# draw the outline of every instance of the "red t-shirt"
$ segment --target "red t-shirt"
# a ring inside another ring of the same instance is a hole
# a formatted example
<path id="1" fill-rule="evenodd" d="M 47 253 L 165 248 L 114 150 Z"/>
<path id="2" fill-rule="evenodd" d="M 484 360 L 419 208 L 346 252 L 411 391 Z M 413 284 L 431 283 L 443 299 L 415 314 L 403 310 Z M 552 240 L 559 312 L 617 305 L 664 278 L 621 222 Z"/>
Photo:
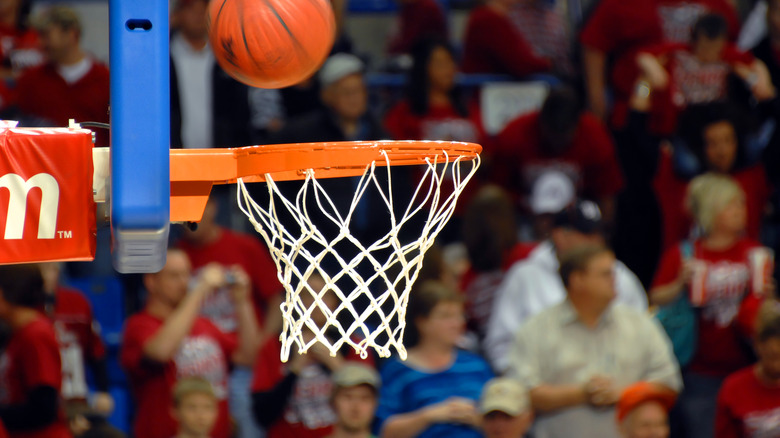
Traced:
<path id="1" fill-rule="evenodd" d="M 43 386 L 53 387 L 59 392 L 61 387 L 62 375 L 59 349 L 52 324 L 41 314 L 25 326 L 14 332 L 0 360 L 0 404 L 7 405 L 20 404 L 25 402 L 30 391 L 36 387 Z M 59 419 L 55 422 L 41 429 L 33 431 L 13 431 L 11 435 L 15 438 L 66 438 L 71 436 L 63 414 L 60 410 Z"/>
<path id="2" fill-rule="evenodd" d="M 400 54 L 409 53 L 419 41 L 432 37 L 437 37 L 443 40 L 447 40 L 447 21 L 442 7 L 434 0 L 402 1 L 399 16 L 399 31 L 396 37 L 390 42 L 388 49 L 389 54 Z"/>
<path id="3" fill-rule="evenodd" d="M 707 103 L 721 100 L 727 97 L 728 77 L 736 64 L 750 65 L 754 60 L 753 55 L 738 50 L 734 44 L 728 44 L 723 50 L 720 61 L 711 63 L 702 63 L 694 56 L 692 47 L 688 44 L 669 43 L 642 50 L 658 58 L 669 74 L 670 82 L 667 88 L 658 93 L 654 93 L 650 125 L 651 132 L 660 135 L 669 135 L 676 132 L 678 115 L 689 105 Z"/>
<path id="4" fill-rule="evenodd" d="M 263 325 L 263 317 L 268 309 L 268 302 L 270 298 L 282 291 L 282 287 L 278 279 L 276 266 L 271 257 L 267 248 L 252 236 L 235 232 L 228 229 L 221 229 L 219 238 L 212 243 L 202 246 L 196 246 L 186 240 L 182 240 L 179 245 L 188 255 L 194 269 L 197 270 L 210 263 L 215 262 L 227 267 L 234 265 L 239 265 L 246 271 L 250 278 L 252 287 L 252 296 L 259 325 Z M 222 288 L 209 295 L 203 302 L 201 314 L 210 320 L 224 332 L 234 334 L 237 329 L 236 309 L 227 288 Z"/>
<path id="5" fill-rule="evenodd" d="M 109 123 L 108 109 L 110 96 L 109 73 L 108 68 L 94 60 L 90 69 L 81 79 L 69 85 L 58 72 L 57 67 L 51 64 L 45 64 L 25 71 L 17 81 L 14 93 L 14 101 L 23 113 L 44 119 L 56 126 L 66 127 L 70 118 L 74 119 L 78 122 L 89 121 Z M 108 146 L 108 135 L 98 130 L 97 146 Z"/>
<path id="6" fill-rule="evenodd" d="M 480 143 L 484 135 L 481 124 L 478 107 L 470 108 L 470 114 L 465 117 L 460 114 L 450 105 L 431 105 L 427 114 L 421 115 L 413 113 L 407 100 L 403 100 L 391 108 L 385 116 L 384 122 L 386 130 L 397 140 L 429 140 L 458 141 Z"/>
<path id="7" fill-rule="evenodd" d="M 497 137 L 493 173 L 490 177 L 497 183 L 516 193 L 529 193 L 537 178 L 550 171 L 561 172 L 570 178 L 580 194 L 598 199 L 615 195 L 623 187 L 623 177 L 619 166 L 613 141 L 603 124 L 595 116 L 585 112 L 581 117 L 572 142 L 568 149 L 557 155 L 553 155 L 544 150 L 540 140 L 539 113 L 535 112 L 520 117 L 509 123 Z"/>
<path id="8" fill-rule="evenodd" d="M 17 74 L 25 70 L 39 65 L 44 62 L 44 55 L 41 51 L 39 37 L 37 33 L 31 28 L 22 29 L 5 25 L 0 25 L 0 56 L 3 68 L 11 68 L 14 73 Z"/>
<path id="9" fill-rule="evenodd" d="M 462 66 L 463 73 L 480 73 L 507 74 L 521 77 L 531 74 L 549 71 L 551 67 L 550 61 L 536 55 L 532 48 L 515 28 L 508 16 L 499 13 L 489 6 L 480 6 L 473 9 L 469 17 L 465 33 Z"/>
<path id="10" fill-rule="evenodd" d="M 780 437 L 780 387 L 769 387 L 757 378 L 755 365 L 736 372 L 728 377 L 723 384 L 719 393 L 715 422 L 715 438 Z"/>
<path id="11" fill-rule="evenodd" d="M 215 438 L 228 438 L 230 429 L 230 421 L 227 398 L 228 394 L 228 372 L 229 360 L 237 346 L 234 338 L 223 333 L 207 319 L 200 317 L 196 318 L 190 331 L 173 359 L 166 363 L 158 363 L 144 357 L 143 346 L 163 326 L 163 321 L 143 311 L 130 317 L 126 322 L 120 357 L 120 362 L 128 375 L 131 389 L 134 394 L 137 410 L 134 428 L 135 436 L 147 438 L 169 438 L 177 434 L 177 424 L 170 412 L 172 405 L 172 389 L 179 378 L 198 376 L 205 378 L 210 382 L 219 401 L 219 414 L 211 436 Z"/>
<path id="12" fill-rule="evenodd" d="M 662 249 L 667 249 L 689 236 L 692 225 L 692 220 L 685 207 L 685 198 L 689 181 L 678 176 L 673 169 L 672 152 L 667 149 L 662 149 L 659 160 L 658 168 L 653 184 L 661 212 L 662 220 Z M 745 194 L 747 216 L 746 233 L 749 238 L 757 240 L 760 236 L 761 226 L 765 208 L 771 194 L 771 188 L 764 167 L 760 165 L 755 165 L 735 172 L 729 175 L 740 185 Z"/>
<path id="13" fill-rule="evenodd" d="M 614 61 L 610 71 L 611 80 L 607 81 L 613 88 L 615 95 L 615 104 L 613 122 L 618 127 L 623 126 L 627 112 L 626 103 L 639 72 L 635 57 L 641 48 L 666 42 L 684 43 L 690 40 L 692 26 L 700 16 L 710 12 L 719 13 L 725 17 L 729 25 L 729 34 L 733 40 L 739 33 L 739 21 L 733 6 L 726 0 L 648 0 L 644 1 L 602 0 L 582 30 L 581 41 L 584 46 L 609 54 Z"/>
<path id="14" fill-rule="evenodd" d="M 64 400 L 79 399 L 86 399 L 88 390 L 85 374 L 85 365 L 88 360 L 102 359 L 106 355 L 105 347 L 99 335 L 99 331 L 93 319 L 91 305 L 82 293 L 76 290 L 60 286 L 55 293 L 55 303 L 53 312 L 48 312 L 53 322 L 59 345 L 62 364 L 63 379 L 62 384 L 62 396 Z"/>
<path id="15" fill-rule="evenodd" d="M 469 115 L 465 117 L 461 115 L 450 105 L 431 105 L 427 114 L 421 116 L 413 113 L 408 101 L 404 100 L 398 103 L 387 112 L 384 121 L 385 128 L 396 140 L 426 140 L 459 141 L 477 143 L 484 146 L 486 137 L 481 121 L 479 106 L 475 100 L 473 105 L 469 105 Z M 479 188 L 478 182 L 472 180 L 460 194 L 456 207 L 455 214 L 460 215 Z M 446 179 L 441 185 L 441 199 L 446 199 L 453 193 L 454 185 L 452 178 L 452 173 L 448 172 L 442 176 Z M 416 166 L 411 172 L 413 188 L 419 184 L 427 169 L 421 166 Z"/>
<path id="16" fill-rule="evenodd" d="M 754 330 L 753 323 L 762 299 L 751 290 L 751 271 L 748 255 L 750 250 L 761 245 L 749 239 L 741 239 L 731 248 L 720 251 L 715 251 L 705 248 L 698 239 L 693 246 L 693 258 L 706 263 L 706 273 L 703 292 L 704 300 L 699 312 L 697 349 L 689 368 L 696 372 L 723 377 L 749 364 L 751 359 L 745 351 L 743 344 L 749 339 Z M 653 284 L 653 288 L 671 283 L 679 276 L 683 261 L 679 244 L 666 251 L 663 255 Z"/>
<path id="17" fill-rule="evenodd" d="M 39 36 L 33 29 L 21 29 L 4 25 L 0 25 L 0 68 L 5 69 L 10 69 L 12 76 L 17 76 L 25 70 L 39 65 L 44 62 L 44 55 L 40 49 Z M 0 108 L 6 108 L 13 103 L 13 81 L 0 81 Z"/>
<path id="18" fill-rule="evenodd" d="M 297 378 L 294 386 L 293 393 L 290 397 L 281 418 L 267 429 L 267 438 L 322 438 L 328 436 L 332 431 L 336 418 L 330 403 L 333 387 L 330 374 L 323 366 L 316 364 L 310 364 L 303 369 Z M 286 375 L 286 365 L 280 361 L 281 345 L 279 339 L 274 337 L 267 340 L 260 350 L 254 372 L 252 387 L 252 392 L 267 391 L 273 388 Z M 361 361 L 373 366 L 373 361 L 370 357 L 364 361 L 355 353 L 348 355 L 345 359 L 351 361 Z"/>

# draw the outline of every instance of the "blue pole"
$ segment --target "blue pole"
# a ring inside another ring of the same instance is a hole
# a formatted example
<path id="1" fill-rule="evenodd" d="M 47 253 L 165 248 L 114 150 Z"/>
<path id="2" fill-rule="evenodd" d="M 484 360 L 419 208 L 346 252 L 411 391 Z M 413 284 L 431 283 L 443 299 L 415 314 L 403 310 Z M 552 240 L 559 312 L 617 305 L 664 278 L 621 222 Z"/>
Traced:
<path id="1" fill-rule="evenodd" d="M 170 140 L 169 45 L 168 0 L 109 0 L 109 33 L 111 84 L 111 219 L 114 267 L 121 273 L 156 272 L 164 267 L 168 237 L 170 210 L 169 144 Z"/>

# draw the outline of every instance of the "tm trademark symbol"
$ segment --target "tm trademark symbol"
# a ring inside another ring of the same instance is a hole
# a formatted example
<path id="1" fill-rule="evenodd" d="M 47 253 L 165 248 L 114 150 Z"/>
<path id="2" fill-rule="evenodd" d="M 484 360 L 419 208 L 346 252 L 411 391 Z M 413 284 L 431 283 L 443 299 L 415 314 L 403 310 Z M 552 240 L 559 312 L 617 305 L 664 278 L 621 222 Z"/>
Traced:
<path id="1" fill-rule="evenodd" d="M 72 235 L 72 231 L 57 231 L 59 239 L 69 239 L 73 237 Z"/>

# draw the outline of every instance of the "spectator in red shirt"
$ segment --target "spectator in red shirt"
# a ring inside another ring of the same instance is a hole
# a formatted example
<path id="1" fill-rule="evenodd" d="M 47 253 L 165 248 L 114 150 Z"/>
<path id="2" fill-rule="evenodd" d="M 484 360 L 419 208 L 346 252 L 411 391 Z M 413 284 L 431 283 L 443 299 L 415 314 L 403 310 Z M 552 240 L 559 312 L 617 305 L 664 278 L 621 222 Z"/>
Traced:
<path id="1" fill-rule="evenodd" d="M 204 268 L 197 277 L 192 278 L 190 260 L 182 250 L 168 249 L 166 266 L 158 273 L 145 275 L 143 279 L 148 293 L 146 308 L 127 319 L 119 360 L 127 373 L 137 404 L 137 411 L 134 428 L 136 437 L 169 438 L 176 433 L 176 423 L 171 414 L 170 404 L 172 388 L 178 379 L 193 376 L 204 377 L 211 383 L 219 400 L 219 415 L 212 436 L 216 438 L 226 438 L 231 435 L 228 408 L 228 370 L 231 363 L 251 363 L 254 357 L 259 331 L 250 298 L 250 281 L 248 275 L 238 266 L 233 266 L 228 270 L 216 264 Z M 237 310 L 237 336 L 229 336 L 207 319 L 198 315 L 207 296 L 229 283 L 229 276 L 234 278 L 230 291 Z"/>
<path id="2" fill-rule="evenodd" d="M 173 390 L 173 406 L 174 416 L 178 423 L 178 432 L 175 438 L 209 438 L 216 423 L 219 412 L 218 406 L 219 402 L 209 381 L 201 377 L 188 377 L 178 381 Z"/>
<path id="3" fill-rule="evenodd" d="M 39 37 L 36 31 L 28 26 L 29 17 L 32 4 L 31 0 L 7 0 L 0 3 L 0 39 L 4 42 L 0 46 L 0 79 L 11 79 L 17 77 L 25 69 L 39 65 L 45 60 L 40 49 Z"/>
<path id="4" fill-rule="evenodd" d="M 466 73 L 481 73 L 504 74 L 521 77 L 536 73 L 543 73 L 549 71 L 552 66 L 550 60 L 535 54 L 532 48 L 515 27 L 509 17 L 510 10 L 516 0 L 489 0 L 485 5 L 477 6 L 470 14 L 466 28 L 463 46 L 462 70 Z"/>
<path id="5" fill-rule="evenodd" d="M 331 356 L 325 345 L 315 342 L 304 355 L 297 353 L 294 347 L 286 364 L 281 363 L 280 358 L 282 345 L 278 337 L 268 337 L 260 350 L 252 385 L 253 412 L 258 422 L 267 429 L 267 438 L 299 437 L 304 438 L 322 438 L 331 433 L 336 418 L 330 402 L 333 386 L 331 374 L 340 370 L 346 361 L 358 361 L 360 357 L 350 350 Z M 300 297 L 301 309 L 310 309 L 315 303 L 314 294 L 321 293 L 326 282 L 316 273 L 309 277 L 309 293 L 303 293 Z M 324 327 L 328 317 L 318 308 L 313 311 L 301 335 L 304 342 L 309 343 L 314 339 L 314 332 L 309 323 L 319 328 Z M 322 297 L 322 301 L 329 309 L 337 309 L 338 299 L 334 291 L 326 291 Z M 299 312 L 297 305 L 294 311 Z"/>
<path id="6" fill-rule="evenodd" d="M 759 238 L 767 203 L 772 191 L 765 167 L 751 159 L 747 144 L 751 136 L 745 115 L 730 103 L 722 102 L 690 106 L 681 116 L 678 133 L 672 140 L 671 144 L 648 132 L 652 94 L 640 81 L 630 103 L 631 110 L 626 128 L 618 133 L 622 163 L 629 180 L 635 187 L 640 186 L 642 196 L 653 197 L 651 201 L 660 213 L 655 223 L 647 223 L 643 230 L 660 225 L 660 249 L 665 250 L 691 235 L 691 218 L 684 208 L 686 188 L 693 176 L 709 171 L 729 175 L 741 186 L 746 197 L 747 217 L 746 235 L 754 240 Z M 651 243 L 645 251 L 654 252 L 659 249 L 658 243 Z M 769 110 L 770 117 L 777 118 L 778 111 Z M 646 187 L 651 188 L 653 195 L 646 194 Z M 651 212 L 644 211 L 645 216 L 651 216 Z M 767 105 L 775 105 L 773 100 Z M 656 256 L 650 263 L 657 261 Z"/>
<path id="7" fill-rule="evenodd" d="M 282 324 L 279 308 L 282 298 L 281 294 L 283 289 L 278 279 L 276 266 L 272 259 L 268 250 L 261 242 L 252 236 L 234 231 L 218 224 L 217 219 L 220 206 L 215 198 L 211 196 L 196 230 L 185 229 L 181 239 L 177 246 L 188 255 L 195 273 L 214 262 L 226 269 L 235 265 L 239 266 L 248 274 L 251 288 L 251 297 L 264 337 L 281 331 Z M 204 300 L 201 309 L 201 314 L 226 333 L 235 335 L 237 331 L 237 308 L 235 303 L 231 301 L 229 287 L 215 291 Z M 251 366 L 255 361 L 250 361 L 246 366 Z"/>
<path id="8" fill-rule="evenodd" d="M 567 87 L 551 90 L 540 111 L 521 116 L 508 124 L 496 139 L 491 178 L 515 194 L 525 199 L 539 177 L 551 172 L 563 172 L 576 187 L 578 196 L 597 200 L 607 222 L 611 222 L 614 215 L 615 196 L 623 186 L 623 177 L 619 167 L 613 141 L 605 126 L 592 114 L 582 110 L 575 92 Z"/>
<path id="9" fill-rule="evenodd" d="M 511 8 L 510 17 L 515 27 L 529 44 L 536 55 L 551 60 L 554 71 L 558 74 L 570 77 L 574 72 L 572 62 L 571 38 L 564 13 L 555 2 L 544 0 L 517 0 Z"/>
<path id="10" fill-rule="evenodd" d="M 771 194 L 771 189 L 765 168 L 759 163 L 750 163 L 746 154 L 744 128 L 740 113 L 727 103 L 692 107 L 681 118 L 681 138 L 685 139 L 689 150 L 695 154 L 695 162 L 699 165 L 693 170 L 694 174 L 704 171 L 711 171 L 731 176 L 740 186 L 744 192 L 747 211 L 747 221 L 745 231 L 748 237 L 758 240 L 767 203 Z M 666 148 L 662 149 L 653 185 L 659 201 L 663 219 L 663 249 L 668 248 L 691 234 L 691 219 L 684 209 L 684 196 L 689 179 L 674 153 L 681 151 L 679 144 L 677 151 Z"/>
<path id="11" fill-rule="evenodd" d="M 684 372 L 684 389 L 680 397 L 678 417 L 682 435 L 688 437 L 713 437 L 716 395 L 726 376 L 751 363 L 751 355 L 746 347 L 746 341 L 753 335 L 755 316 L 764 295 L 774 293 L 771 285 L 762 290 L 753 290 L 750 253 L 760 245 L 745 237 L 746 218 L 745 195 L 737 183 L 728 176 L 710 173 L 695 178 L 689 186 L 687 203 L 703 233 L 702 237 L 691 242 L 691 257 L 684 256 L 681 246 L 671 247 L 663 256 L 650 294 L 651 302 L 657 305 L 667 305 L 683 293 L 687 294 L 692 306 L 698 309 L 697 344 L 693 359 Z"/>
<path id="12" fill-rule="evenodd" d="M 217 222 L 219 203 L 216 197 L 212 195 L 195 232 L 185 228 L 179 247 L 186 252 L 196 273 L 214 262 L 226 269 L 233 265 L 240 266 L 249 276 L 251 287 L 251 299 L 262 333 L 258 346 L 262 344 L 262 339 L 278 335 L 282 328 L 280 307 L 282 287 L 278 280 L 276 267 L 267 248 L 253 236 L 242 234 L 220 226 Z M 230 375 L 230 389 L 229 393 L 231 414 L 238 420 L 242 438 L 254 437 L 260 432 L 252 417 L 251 410 L 250 387 L 252 379 L 252 362 L 247 363 L 235 363 Z M 220 288 L 205 298 L 201 306 L 201 315 L 210 321 L 225 333 L 236 336 L 238 324 L 236 303 L 232 300 L 229 288 Z"/>
<path id="13" fill-rule="evenodd" d="M 599 3 L 584 28 L 580 39 L 584 50 L 583 57 L 586 86 L 590 108 L 600 119 L 606 119 L 609 114 L 607 103 L 607 77 L 613 89 L 615 103 L 612 124 L 620 129 L 625 123 L 625 108 L 638 74 L 635 58 L 640 48 L 665 42 L 684 43 L 690 38 L 692 26 L 699 17 L 708 12 L 721 13 L 728 21 L 730 38 L 735 39 L 738 32 L 739 22 L 733 4 L 727 0 L 648 0 L 636 2 L 627 2 L 623 0 L 604 0 Z M 606 65 L 608 58 L 614 60 L 611 66 Z"/>
<path id="14" fill-rule="evenodd" d="M 754 365 L 736 372 L 726 379 L 718 396 L 715 424 L 715 438 L 743 438 L 763 436 L 769 437 L 780 436 L 780 424 L 777 420 L 780 410 L 780 304 L 775 300 L 767 300 L 761 311 L 758 320 L 755 347 L 759 362 Z"/>
<path id="15" fill-rule="evenodd" d="M 59 402 L 62 374 L 58 343 L 51 323 L 37 310 L 43 307 L 44 301 L 43 280 L 38 265 L 0 265 L 0 318 L 11 330 L 10 338 L 0 359 L 0 419 L 11 437 L 28 438 L 69 438 L 70 434 Z"/>
<path id="16" fill-rule="evenodd" d="M 478 111 L 466 107 L 455 83 L 457 67 L 452 49 L 444 40 L 430 40 L 423 41 L 415 47 L 413 53 L 414 57 L 408 80 L 407 97 L 389 110 L 384 119 L 385 129 L 397 140 L 437 140 L 474 142 L 481 143 L 483 134 Z"/>
<path id="17" fill-rule="evenodd" d="M 675 132 L 679 113 L 687 106 L 693 104 L 702 104 L 722 100 L 727 97 L 729 75 L 733 73 L 741 77 L 746 83 L 757 100 L 761 101 L 774 97 L 774 91 L 769 74 L 764 64 L 747 53 L 737 50 L 736 46 L 728 42 L 728 26 L 725 18 L 718 14 L 711 13 L 700 16 L 693 28 L 690 43 L 684 44 L 667 44 L 641 51 L 637 58 L 640 69 L 654 93 L 651 130 L 660 135 L 669 135 Z"/>
<path id="18" fill-rule="evenodd" d="M 92 406 L 96 412 L 107 415 L 113 411 L 114 401 L 108 391 L 109 387 L 108 373 L 106 361 L 106 350 L 100 336 L 98 323 L 94 320 L 90 303 L 80 291 L 63 286 L 59 282 L 61 263 L 52 262 L 50 263 L 41 263 L 40 267 L 44 282 L 44 290 L 46 294 L 45 311 L 53 323 L 59 344 L 63 372 L 62 397 L 68 404 L 87 404 L 88 390 L 86 378 L 86 365 L 90 366 L 98 391 L 91 395 Z"/>
<path id="19" fill-rule="evenodd" d="M 0 3 L 0 48 L 0 108 L 6 109 L 13 99 L 14 80 L 25 70 L 39 65 L 45 60 L 40 47 L 38 32 L 28 26 L 29 15 L 32 1 L 28 0 L 8 0 Z"/>
<path id="20" fill-rule="evenodd" d="M 435 0 L 399 0 L 400 6 L 398 34 L 389 42 L 388 53 L 393 55 L 410 54 L 415 45 L 428 38 L 435 37 L 446 41 L 448 36 L 447 31 L 447 20 L 442 6 Z"/>
<path id="21" fill-rule="evenodd" d="M 485 134 L 483 129 L 478 105 L 467 105 L 464 101 L 460 88 L 455 85 L 457 66 L 452 48 L 444 40 L 428 39 L 417 44 L 412 52 L 413 62 L 408 78 L 406 98 L 395 105 L 385 114 L 384 127 L 392 137 L 399 140 L 426 140 L 459 141 L 484 144 Z M 461 205 L 471 197 L 478 184 L 472 181 L 460 196 Z M 423 169 L 419 167 L 411 170 L 413 187 L 417 185 L 423 176 Z M 455 183 L 446 180 L 442 185 L 442 198 L 447 198 L 451 193 Z M 440 236 L 444 240 L 451 239 L 451 233 L 446 231 Z M 459 207 L 456 211 L 456 221 L 460 216 L 461 210 Z M 448 173 L 444 177 L 450 181 L 453 177 Z"/>
<path id="22" fill-rule="evenodd" d="M 68 120 L 101 122 L 109 123 L 109 73 L 107 67 L 86 54 L 82 49 L 80 43 L 82 28 L 79 18 L 72 9 L 62 6 L 54 6 L 44 12 L 37 21 L 47 62 L 37 67 L 30 69 L 20 76 L 17 82 L 14 94 L 14 102 L 26 124 L 36 126 L 68 126 Z M 99 131 L 97 146 L 108 146 L 108 136 Z"/>

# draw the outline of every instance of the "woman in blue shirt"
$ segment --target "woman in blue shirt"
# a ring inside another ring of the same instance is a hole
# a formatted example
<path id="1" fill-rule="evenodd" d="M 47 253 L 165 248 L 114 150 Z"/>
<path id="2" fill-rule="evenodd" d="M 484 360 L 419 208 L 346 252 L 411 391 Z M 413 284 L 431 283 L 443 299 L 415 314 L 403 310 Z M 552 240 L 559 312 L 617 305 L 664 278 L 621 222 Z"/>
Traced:
<path id="1" fill-rule="evenodd" d="M 476 438 L 481 437 L 479 426 L 481 419 L 477 407 L 477 402 L 484 384 L 494 376 L 487 362 L 479 356 L 460 350 L 455 346 L 465 331 L 463 301 L 459 294 L 438 282 L 429 281 L 412 291 L 408 308 L 405 344 L 408 349 L 408 359 L 404 362 L 397 358 L 391 360 L 383 367 L 381 374 L 383 383 L 377 415 L 380 423 L 381 436 L 396 438 L 419 437 Z"/>

